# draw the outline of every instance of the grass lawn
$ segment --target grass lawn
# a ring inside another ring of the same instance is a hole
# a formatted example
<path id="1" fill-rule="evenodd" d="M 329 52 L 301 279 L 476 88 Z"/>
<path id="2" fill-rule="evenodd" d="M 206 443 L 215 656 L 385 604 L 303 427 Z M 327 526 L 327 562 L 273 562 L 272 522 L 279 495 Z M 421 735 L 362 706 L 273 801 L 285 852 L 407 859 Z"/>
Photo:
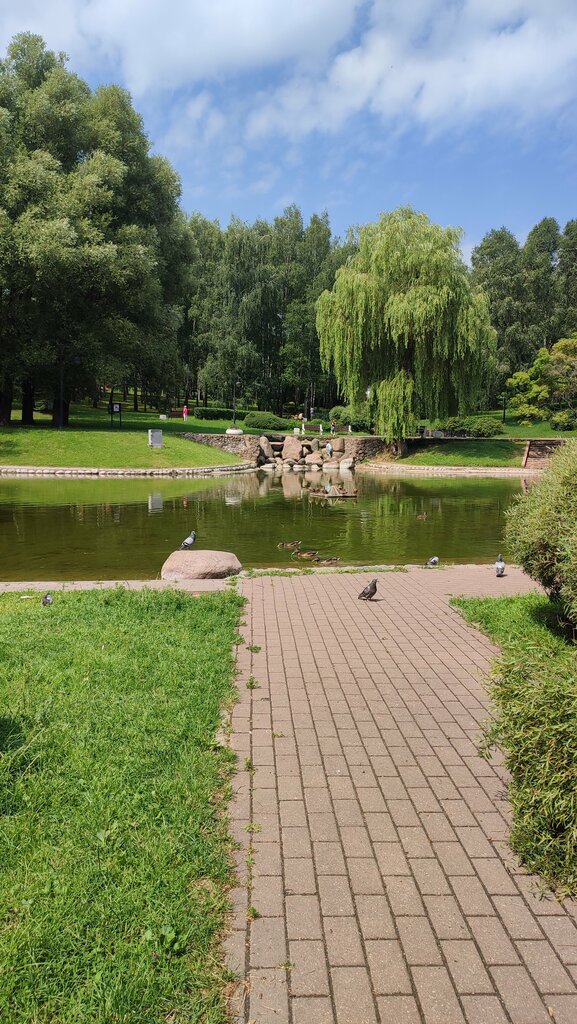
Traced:
<path id="1" fill-rule="evenodd" d="M 173 431 L 163 435 L 163 449 L 149 449 L 146 430 L 125 429 L 124 425 L 122 429 L 97 430 L 68 428 L 62 431 L 35 427 L 28 428 L 16 427 L 0 429 L 0 465 L 64 466 L 115 468 L 171 468 L 237 464 L 240 459 L 219 449 L 185 440 Z"/>
<path id="2" fill-rule="evenodd" d="M 226 972 L 218 952 L 227 909 L 231 846 L 223 813 L 233 755 L 213 743 L 222 705 L 234 700 L 232 647 L 242 602 L 234 592 L 191 598 L 173 591 L 133 593 L 120 589 L 55 595 L 52 607 L 42 607 L 38 595 L 26 600 L 17 595 L 0 595 L 0 801 L 2 806 L 0 856 L 0 1018 L 12 1024 L 193 1024 L 221 1024 L 226 1018 L 223 995 Z"/>
<path id="3" fill-rule="evenodd" d="M 528 869 L 541 875 L 545 882 L 563 894 L 577 895 L 577 648 L 561 625 L 561 608 L 538 594 L 512 598 L 456 599 L 451 602 L 459 608 L 468 620 L 478 625 L 503 649 L 493 677 L 491 690 L 496 716 L 486 735 L 487 748 L 496 743 L 504 750 L 512 780 L 510 791 L 514 817 L 510 841 L 513 849 Z"/>
<path id="4" fill-rule="evenodd" d="M 419 443 L 410 447 L 411 454 L 402 460 L 402 464 L 429 466 L 469 466 L 494 467 L 507 466 L 520 467 L 524 450 L 524 442 L 489 439 L 471 439 L 462 441 L 452 440 Z"/>

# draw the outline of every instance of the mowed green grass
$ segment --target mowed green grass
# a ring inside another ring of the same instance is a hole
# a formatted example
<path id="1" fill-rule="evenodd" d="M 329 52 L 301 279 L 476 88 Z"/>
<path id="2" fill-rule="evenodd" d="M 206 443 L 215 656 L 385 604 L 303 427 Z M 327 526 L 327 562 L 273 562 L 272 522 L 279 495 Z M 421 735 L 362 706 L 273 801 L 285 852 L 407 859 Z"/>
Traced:
<path id="1" fill-rule="evenodd" d="M 415 449 L 412 445 L 411 454 L 402 460 L 403 464 L 430 466 L 441 466 L 520 467 L 525 447 L 523 441 L 484 439 L 471 439 L 462 441 L 454 440 L 444 440 L 436 442 L 424 442 Z"/>
<path id="2" fill-rule="evenodd" d="M 12 427 L 0 429 L 0 464 L 65 467 L 122 468 L 160 469 L 206 467 L 216 465 L 232 465 L 241 462 L 237 457 L 221 450 L 184 439 L 175 432 L 163 433 L 163 449 L 148 448 L 148 436 L 145 430 L 140 431 L 115 428 L 106 430 L 76 429 L 72 427 L 59 431 L 44 427 Z"/>
<path id="3" fill-rule="evenodd" d="M 0 596 L 0 1019 L 15 1024 L 184 1024 L 221 1024 L 226 1018 L 223 996 L 225 973 L 219 953 L 219 939 L 226 917 L 231 843 L 224 814 L 233 754 L 214 744 L 223 704 L 234 701 L 233 646 L 242 601 L 233 591 L 194 598 L 175 592 L 129 592 L 120 588 L 101 592 L 55 593 L 52 607 L 41 607 L 39 594 L 27 600 L 13 594 Z"/>

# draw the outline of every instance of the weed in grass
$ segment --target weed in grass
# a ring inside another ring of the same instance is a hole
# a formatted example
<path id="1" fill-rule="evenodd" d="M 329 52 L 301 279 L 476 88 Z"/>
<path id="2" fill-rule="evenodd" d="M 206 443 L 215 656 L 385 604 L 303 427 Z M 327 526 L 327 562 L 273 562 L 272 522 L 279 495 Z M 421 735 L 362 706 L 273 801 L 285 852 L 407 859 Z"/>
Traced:
<path id="1" fill-rule="evenodd" d="M 257 645 L 248 645 L 246 649 L 250 652 L 255 654 L 260 652 L 262 650 L 261 646 Z"/>
<path id="2" fill-rule="evenodd" d="M 513 824 L 510 837 L 511 847 L 529 870 L 541 875 L 544 881 L 563 895 L 577 895 L 577 649 L 557 627 L 561 608 L 533 593 L 524 597 L 484 599 L 457 599 L 452 602 L 472 622 L 481 626 L 503 649 L 492 676 L 491 693 L 495 707 L 495 717 L 486 730 L 482 751 L 487 757 L 496 744 L 504 750 L 506 764 L 511 776 L 509 792 L 513 809 Z"/>
<path id="3" fill-rule="evenodd" d="M 260 687 L 260 685 L 254 676 L 250 676 L 246 682 L 246 688 L 252 690 Z"/>
<path id="4" fill-rule="evenodd" d="M 193 599 L 177 591 L 118 590 L 62 594 L 51 610 L 50 630 L 42 606 L 5 594 L 0 597 L 0 704 L 0 796 L 3 806 L 0 884 L 0 902 L 11 909 L 9 925 L 0 931 L 0 1018 L 15 1024 L 39 1021 L 58 1024 L 115 1022 L 161 1024 L 178 1007 L 178 1019 L 223 1024 L 225 970 L 219 955 L 219 938 L 225 922 L 232 847 L 223 813 L 233 767 L 233 754 L 213 744 L 223 701 L 232 695 L 232 642 L 242 604 L 234 593 L 209 594 Z"/>

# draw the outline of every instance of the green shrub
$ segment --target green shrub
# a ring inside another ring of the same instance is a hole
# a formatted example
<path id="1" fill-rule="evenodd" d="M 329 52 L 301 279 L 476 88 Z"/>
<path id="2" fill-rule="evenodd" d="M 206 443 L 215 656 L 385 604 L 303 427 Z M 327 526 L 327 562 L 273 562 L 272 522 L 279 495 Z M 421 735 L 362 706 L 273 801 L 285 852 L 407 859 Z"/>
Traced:
<path id="1" fill-rule="evenodd" d="M 247 414 L 244 419 L 245 426 L 264 430 L 285 430 L 289 428 L 288 422 L 272 413 L 263 411 L 255 411 Z M 292 426 L 296 425 L 296 421 L 291 421 Z"/>
<path id="2" fill-rule="evenodd" d="M 553 456 L 550 466 L 539 480 L 507 511 L 507 538 L 512 554 L 530 576 L 541 584 L 553 600 L 561 600 L 569 620 L 577 625 L 577 441 L 569 441 Z"/>
<path id="3" fill-rule="evenodd" d="M 573 430 L 577 425 L 577 419 L 575 413 L 570 410 L 563 410 L 552 415 L 550 422 L 553 429 L 561 431 L 568 430 Z"/>
<path id="4" fill-rule="evenodd" d="M 529 871 L 538 873 L 552 886 L 573 895 L 577 892 L 577 809 L 576 783 L 577 749 L 577 652 L 573 643 L 559 633 L 558 620 L 561 609 L 537 594 L 509 598 L 457 599 L 452 602 L 462 609 L 468 619 L 480 625 L 503 650 L 492 679 L 491 694 L 495 707 L 495 717 L 486 732 L 484 748 L 488 755 L 495 744 L 505 752 L 505 764 L 511 776 L 509 791 L 513 812 L 513 822 L 510 838 L 511 846 Z"/>
<path id="5" fill-rule="evenodd" d="M 231 408 L 217 407 L 196 407 L 193 414 L 195 418 L 203 420 L 233 419 L 234 412 Z M 236 409 L 236 419 L 242 422 L 247 414 L 245 410 Z"/>
<path id="6" fill-rule="evenodd" d="M 492 417 L 488 416 L 478 415 L 479 416 L 459 417 L 451 417 L 443 421 L 439 424 L 438 429 L 457 436 L 461 436 L 479 438 L 489 438 L 504 432 L 501 423 Z"/>
<path id="7" fill-rule="evenodd" d="M 344 423 L 348 422 L 345 418 L 347 414 L 347 410 L 345 407 L 336 405 L 338 406 L 331 408 L 328 415 L 330 420 L 335 420 L 340 423 Z"/>

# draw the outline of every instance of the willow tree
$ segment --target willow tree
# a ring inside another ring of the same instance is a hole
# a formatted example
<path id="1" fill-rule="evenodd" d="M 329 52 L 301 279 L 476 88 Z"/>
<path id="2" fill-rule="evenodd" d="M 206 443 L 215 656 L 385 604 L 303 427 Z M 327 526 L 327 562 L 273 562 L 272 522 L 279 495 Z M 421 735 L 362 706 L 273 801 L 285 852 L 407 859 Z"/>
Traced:
<path id="1" fill-rule="evenodd" d="M 348 403 L 356 403 L 369 390 L 371 412 L 377 428 L 389 441 L 409 436 L 420 417 L 432 419 L 469 412 L 475 406 L 482 391 L 484 372 L 495 348 L 495 333 L 491 327 L 485 295 L 474 290 L 459 250 L 460 229 L 440 227 L 410 208 L 401 208 L 360 229 L 358 253 L 338 271 L 333 289 L 322 293 L 317 304 L 317 324 L 323 365 L 334 367 L 339 389 Z"/>

